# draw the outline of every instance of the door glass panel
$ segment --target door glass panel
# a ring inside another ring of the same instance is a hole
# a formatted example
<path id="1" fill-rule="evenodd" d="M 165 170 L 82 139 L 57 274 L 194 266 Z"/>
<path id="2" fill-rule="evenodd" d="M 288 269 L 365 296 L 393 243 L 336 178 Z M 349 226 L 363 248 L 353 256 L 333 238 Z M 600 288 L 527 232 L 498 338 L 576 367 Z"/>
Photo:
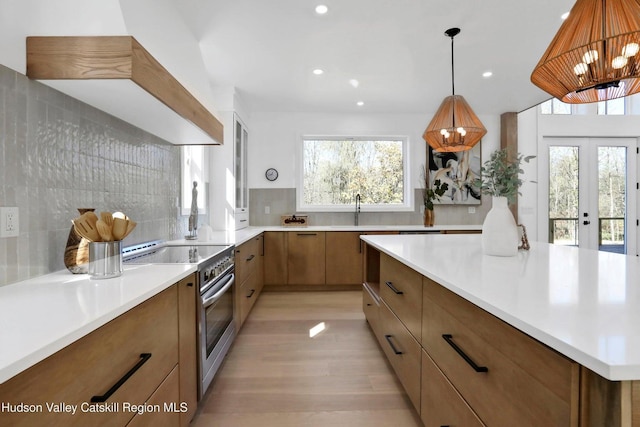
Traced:
<path id="1" fill-rule="evenodd" d="M 575 146 L 549 146 L 549 243 L 577 246 L 579 242 L 578 228 L 579 196 L 579 148 Z"/>
<path id="2" fill-rule="evenodd" d="M 626 220 L 625 216 L 627 203 L 626 184 L 626 177 L 627 151 L 626 147 L 612 146 L 599 146 L 598 151 L 598 239 L 599 250 L 621 253 L 626 253 L 626 237 L 625 228 Z"/>

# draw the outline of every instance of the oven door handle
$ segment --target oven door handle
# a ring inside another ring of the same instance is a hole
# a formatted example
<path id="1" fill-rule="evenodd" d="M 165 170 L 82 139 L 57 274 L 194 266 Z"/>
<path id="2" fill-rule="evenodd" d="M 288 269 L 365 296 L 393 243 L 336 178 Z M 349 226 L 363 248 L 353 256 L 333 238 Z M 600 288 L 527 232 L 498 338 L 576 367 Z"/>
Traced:
<path id="1" fill-rule="evenodd" d="M 201 297 L 202 299 L 203 308 L 206 308 L 213 304 L 222 297 L 223 294 L 234 284 L 235 280 L 235 275 L 236 274 L 232 273 L 221 281 L 222 282 L 226 280 L 226 282 L 221 288 L 215 287 L 207 292 Z"/>

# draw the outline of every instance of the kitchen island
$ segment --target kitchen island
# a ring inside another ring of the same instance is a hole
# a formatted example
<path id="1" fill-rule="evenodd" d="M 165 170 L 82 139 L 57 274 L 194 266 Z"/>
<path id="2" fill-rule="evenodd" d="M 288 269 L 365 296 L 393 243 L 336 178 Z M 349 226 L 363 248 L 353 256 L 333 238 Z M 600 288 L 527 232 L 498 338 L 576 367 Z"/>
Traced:
<path id="1" fill-rule="evenodd" d="M 550 356 L 563 367 L 557 370 L 566 374 L 566 384 L 549 388 L 564 388 L 565 396 L 557 412 L 566 411 L 567 425 L 639 425 L 640 376 L 640 294 L 638 279 L 640 275 L 640 261 L 637 257 L 531 242 L 531 251 L 521 251 L 514 257 L 497 257 L 482 255 L 480 235 L 416 235 L 412 236 L 362 236 L 367 245 L 380 253 L 380 273 L 379 282 L 365 288 L 365 297 L 371 293 L 383 308 L 388 306 L 422 351 L 429 362 L 422 361 L 422 374 L 435 365 L 465 400 L 474 400 L 465 395 L 466 380 L 455 380 L 455 369 L 449 368 L 436 347 L 443 343 L 446 358 L 458 356 L 448 347 L 458 338 L 457 347 L 467 353 L 474 353 L 474 345 L 487 347 L 496 346 L 496 353 L 507 354 L 510 341 L 501 337 L 516 328 L 517 338 L 530 341 L 522 345 Z M 396 274 L 397 283 L 384 278 L 385 264 L 396 263 L 422 277 L 413 287 L 420 287 L 420 324 L 415 329 L 400 310 L 394 313 L 393 300 L 386 304 L 380 294 L 389 293 L 387 282 L 398 288 L 408 273 Z M 488 366 L 488 374 L 468 373 L 470 381 L 479 378 L 490 378 L 508 369 L 491 366 L 489 352 L 478 357 L 485 349 L 477 348 L 474 363 Z M 421 404 L 419 388 L 414 404 L 419 412 L 431 406 L 424 402 L 425 382 L 431 382 L 423 377 Z M 458 335 L 431 331 L 441 321 L 445 329 L 459 327 Z M 480 329 L 485 322 L 493 328 L 484 338 L 475 328 L 474 321 Z M 514 394 L 516 388 L 527 389 L 527 384 L 513 384 L 506 394 Z M 466 315 L 477 310 L 468 321 L 468 331 L 462 328 Z M 524 376 L 536 382 L 544 382 L 530 371 Z M 516 360 L 509 369 L 518 370 Z M 475 333 L 482 338 L 466 339 Z M 606 420 L 606 424 L 597 424 L 596 419 Z M 490 425 L 481 413 L 482 422 Z M 523 406 L 532 406 L 531 400 Z"/>

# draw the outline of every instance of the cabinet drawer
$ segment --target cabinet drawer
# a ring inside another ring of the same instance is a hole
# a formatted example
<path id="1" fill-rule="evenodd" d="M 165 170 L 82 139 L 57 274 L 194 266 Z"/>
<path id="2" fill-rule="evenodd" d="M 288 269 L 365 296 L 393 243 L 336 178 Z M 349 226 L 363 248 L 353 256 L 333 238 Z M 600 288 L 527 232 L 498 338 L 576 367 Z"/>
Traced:
<path id="1" fill-rule="evenodd" d="M 456 427 L 483 427 L 484 425 L 460 395 L 453 387 L 427 354 L 423 349 L 422 351 L 422 376 L 421 417 L 425 427 L 439 427 L 443 426 Z"/>
<path id="2" fill-rule="evenodd" d="M 41 413 L 26 414 L 16 413 L 2 413 L 2 425 L 21 426 L 45 425 L 50 426 L 123 426 L 136 414 L 123 410 L 122 402 L 141 404 L 147 400 L 178 363 L 177 287 L 173 286 L 150 299 L 4 383 L 0 387 L 0 402 L 40 404 L 45 408 Z M 103 395 L 141 361 L 144 353 L 152 354 L 104 403 L 90 404 L 92 396 Z M 76 414 L 48 412 L 45 402 L 62 402 L 72 405 L 78 405 Z M 82 412 L 81 407 L 107 407 L 111 404 L 119 404 L 119 410 L 99 413 Z"/>
<path id="3" fill-rule="evenodd" d="M 181 410 L 189 409 L 195 411 L 195 408 L 188 408 L 186 401 L 181 407 L 181 402 L 178 391 L 179 387 L 179 369 L 176 367 L 169 375 L 152 395 L 146 403 L 144 407 L 140 408 L 141 412 L 135 416 L 126 427 L 145 427 L 149 426 L 158 427 L 176 427 L 180 426 L 180 420 Z M 189 425 L 187 421 L 184 425 Z"/>
<path id="4" fill-rule="evenodd" d="M 483 421 L 490 426 L 510 425 L 527 426 L 577 426 L 578 392 L 578 365 L 434 282 L 425 277 L 424 286 L 423 346 L 436 364 Z M 486 372 L 477 372 L 470 364 L 488 368 Z M 466 355 L 470 360 L 466 361 L 461 354 Z"/>
<path id="5" fill-rule="evenodd" d="M 254 273 L 241 285 L 238 293 L 237 294 L 238 301 L 237 302 L 237 306 L 239 310 L 240 322 L 239 327 L 243 324 L 256 301 L 262 289 L 262 282 L 259 278 L 259 275 Z"/>
<path id="6" fill-rule="evenodd" d="M 380 325 L 378 339 L 386 355 L 415 408 L 420 413 L 420 383 L 421 349 L 419 344 L 384 302 L 380 302 Z"/>
<path id="7" fill-rule="evenodd" d="M 242 283 L 252 274 L 258 269 L 261 251 L 261 237 L 257 237 L 244 243 L 236 248 L 235 253 L 235 271 L 237 283 Z"/>
<path id="8" fill-rule="evenodd" d="M 422 293 L 422 276 L 417 272 L 385 254 L 381 252 L 380 257 L 380 296 L 388 305 L 416 339 L 420 340 L 421 335 Z"/>
<path id="9" fill-rule="evenodd" d="M 363 285 L 363 310 L 365 317 L 374 333 L 377 335 L 379 331 L 379 305 L 371 294 L 369 290 L 366 285 Z"/>

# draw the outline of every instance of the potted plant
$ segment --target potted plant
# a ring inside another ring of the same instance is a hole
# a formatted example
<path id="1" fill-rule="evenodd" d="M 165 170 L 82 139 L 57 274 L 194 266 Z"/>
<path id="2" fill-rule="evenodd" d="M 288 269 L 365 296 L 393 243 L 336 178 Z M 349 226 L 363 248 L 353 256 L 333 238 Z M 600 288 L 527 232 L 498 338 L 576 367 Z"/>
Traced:
<path id="1" fill-rule="evenodd" d="M 519 193 L 519 189 L 523 182 L 519 176 L 523 172 L 521 165 L 523 161 L 527 163 L 536 156 L 525 156 L 519 153 L 514 156 L 510 154 L 509 149 L 501 149 L 493 152 L 490 157 L 481 168 L 481 177 L 475 182 L 482 193 L 492 196 L 492 209 L 488 212 L 483 224 L 482 239 L 483 252 L 488 255 L 505 256 L 514 256 L 518 251 L 519 235 L 516 223 L 511 212 L 508 208 L 508 202 L 513 202 Z"/>
<path id="2" fill-rule="evenodd" d="M 423 193 L 424 213 L 424 225 L 427 227 L 433 227 L 435 219 L 433 209 L 434 211 L 434 204 L 433 202 L 440 199 L 448 189 L 448 183 L 443 183 L 439 180 L 435 180 L 433 188 L 430 184 L 430 179 L 429 172 L 423 164 L 422 175 L 424 186 L 422 189 Z"/>

